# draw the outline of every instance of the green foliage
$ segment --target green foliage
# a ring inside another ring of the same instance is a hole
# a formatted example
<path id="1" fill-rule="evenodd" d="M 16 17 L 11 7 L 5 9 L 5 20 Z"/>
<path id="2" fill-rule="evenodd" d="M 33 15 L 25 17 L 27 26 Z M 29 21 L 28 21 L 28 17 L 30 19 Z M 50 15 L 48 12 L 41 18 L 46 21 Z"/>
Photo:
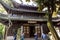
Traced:
<path id="1" fill-rule="evenodd" d="M 5 27 L 4 25 L 0 23 L 0 33 L 2 33 L 3 35 Z"/>
<path id="2" fill-rule="evenodd" d="M 3 1 L 8 5 L 11 7 L 13 7 L 13 5 L 11 1 L 12 0 L 1 0 Z M 6 11 L 0 3 L 0 13 L 2 13 L 6 12 Z"/>
<path id="3" fill-rule="evenodd" d="M 11 7 L 14 7 L 11 1 L 12 0 L 1 0 L 3 1 Z"/>
<path id="4" fill-rule="evenodd" d="M 38 11 L 42 11 L 43 7 L 43 4 L 44 0 L 37 0 L 35 1 L 38 5 Z"/>
<path id="5" fill-rule="evenodd" d="M 5 11 L 5 10 L 1 4 L 0 5 L 0 13 L 6 12 Z"/>
<path id="6" fill-rule="evenodd" d="M 41 5 L 41 3 L 45 0 L 36 0 L 37 4 L 40 5 Z"/>
<path id="7" fill-rule="evenodd" d="M 30 0 L 26 0 L 27 3 L 27 1 L 30 2 Z"/>
<path id="8" fill-rule="evenodd" d="M 48 18 L 48 13 L 46 13 L 44 17 L 47 18 Z"/>
<path id="9" fill-rule="evenodd" d="M 0 25 L 0 31 L 1 33 L 3 29 L 3 25 Z"/>
<path id="10" fill-rule="evenodd" d="M 57 16 L 57 12 L 54 11 L 52 15 L 53 18 L 56 18 Z"/>
<path id="11" fill-rule="evenodd" d="M 43 2 L 43 4 L 49 2 L 48 0 L 37 0 L 35 1 L 39 4 L 37 5 L 41 5 Z"/>
<path id="12" fill-rule="evenodd" d="M 3 37 L 5 33 L 5 24 L 4 26 L 1 22 L 0 24 L 0 40 L 3 40 Z"/>

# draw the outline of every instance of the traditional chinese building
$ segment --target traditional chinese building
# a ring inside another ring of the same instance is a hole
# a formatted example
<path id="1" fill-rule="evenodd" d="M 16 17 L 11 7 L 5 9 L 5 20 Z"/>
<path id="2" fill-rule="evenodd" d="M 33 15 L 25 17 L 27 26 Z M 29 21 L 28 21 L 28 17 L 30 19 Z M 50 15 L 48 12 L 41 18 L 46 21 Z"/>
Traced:
<path id="1" fill-rule="evenodd" d="M 34 33 L 37 32 L 39 37 L 41 36 L 41 27 L 44 26 L 44 32 L 48 33 L 49 31 L 47 27 L 47 19 L 48 18 L 44 17 L 46 12 L 39 12 L 37 11 L 38 7 L 30 6 L 19 4 L 20 5 L 16 7 L 15 3 L 12 4 L 14 4 L 14 8 L 12 8 L 2 1 L 1 2 L 2 6 L 4 7 L 8 14 L 9 15 L 0 14 L 0 17 L 1 23 L 5 24 L 7 27 L 9 24 L 9 20 L 10 20 L 12 24 L 8 31 L 8 35 L 7 33 L 8 36 L 13 36 L 14 34 L 14 30 L 19 29 L 17 28 L 21 28 L 21 29 L 24 33 L 25 37 L 34 37 Z M 52 18 L 53 25 L 56 26 L 58 25 L 56 25 L 59 21 L 60 23 L 60 19 L 58 18 Z M 43 24 L 44 24 L 44 25 L 43 26 Z"/>

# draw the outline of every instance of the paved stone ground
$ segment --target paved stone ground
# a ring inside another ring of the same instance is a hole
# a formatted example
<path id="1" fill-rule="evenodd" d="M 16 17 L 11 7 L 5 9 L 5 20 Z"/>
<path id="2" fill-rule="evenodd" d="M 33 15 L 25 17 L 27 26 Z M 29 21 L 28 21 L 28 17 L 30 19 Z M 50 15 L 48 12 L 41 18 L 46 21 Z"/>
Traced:
<path id="1" fill-rule="evenodd" d="M 33 38 L 25 38 L 25 40 L 36 40 Z M 38 38 L 38 40 L 41 40 L 41 38 Z"/>
<path id="2" fill-rule="evenodd" d="M 14 37 L 13 36 L 9 36 L 8 35 L 7 40 L 14 40 Z M 33 38 L 26 38 L 23 40 L 36 40 Z M 38 40 L 41 40 L 41 38 L 38 38 Z M 19 38 L 19 40 L 20 40 L 20 39 Z"/>

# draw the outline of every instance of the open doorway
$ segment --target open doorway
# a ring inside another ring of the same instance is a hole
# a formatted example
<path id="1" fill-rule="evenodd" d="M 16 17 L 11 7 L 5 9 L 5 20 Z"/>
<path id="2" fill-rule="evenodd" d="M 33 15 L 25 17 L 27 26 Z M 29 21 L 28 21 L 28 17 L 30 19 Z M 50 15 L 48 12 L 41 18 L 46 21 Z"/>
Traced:
<path id="1" fill-rule="evenodd" d="M 34 37 L 35 30 L 35 26 L 29 26 L 29 31 L 30 37 Z"/>

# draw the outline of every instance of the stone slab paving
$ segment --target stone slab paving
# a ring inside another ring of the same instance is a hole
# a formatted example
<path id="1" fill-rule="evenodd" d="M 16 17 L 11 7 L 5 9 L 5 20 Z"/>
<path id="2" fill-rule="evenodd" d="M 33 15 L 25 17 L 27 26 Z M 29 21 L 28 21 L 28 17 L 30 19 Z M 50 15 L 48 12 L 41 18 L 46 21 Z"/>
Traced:
<path id="1" fill-rule="evenodd" d="M 8 35 L 7 40 L 14 40 L 14 37 L 13 36 L 9 36 Z M 26 38 L 23 40 L 36 40 L 33 38 Z M 41 40 L 41 38 L 38 38 L 38 40 Z M 20 39 L 19 38 L 19 40 L 20 40 Z"/>
<path id="2" fill-rule="evenodd" d="M 25 38 L 25 40 L 36 40 L 33 38 Z M 41 40 L 41 38 L 38 38 L 38 40 Z"/>
<path id="3" fill-rule="evenodd" d="M 14 40 L 14 37 L 13 36 L 9 36 L 8 35 L 7 40 Z"/>

